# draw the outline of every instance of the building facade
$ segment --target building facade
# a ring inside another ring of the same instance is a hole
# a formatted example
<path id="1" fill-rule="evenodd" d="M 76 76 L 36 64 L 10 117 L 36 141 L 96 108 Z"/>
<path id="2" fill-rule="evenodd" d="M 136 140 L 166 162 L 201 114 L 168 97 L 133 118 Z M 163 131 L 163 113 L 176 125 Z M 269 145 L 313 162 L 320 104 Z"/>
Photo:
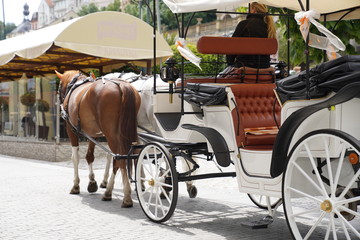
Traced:
<path id="1" fill-rule="evenodd" d="M 64 16 L 68 16 L 70 11 L 71 12 L 76 14 L 82 7 L 82 6 L 87 5 L 93 2 L 98 8 L 102 8 L 107 6 L 115 0 L 42 0 L 39 6 L 38 11 L 38 20 L 37 27 L 40 28 L 53 24 L 54 21 L 59 22 L 59 19 L 70 20 L 68 19 L 64 19 Z M 70 16 L 74 16 L 71 13 Z"/>

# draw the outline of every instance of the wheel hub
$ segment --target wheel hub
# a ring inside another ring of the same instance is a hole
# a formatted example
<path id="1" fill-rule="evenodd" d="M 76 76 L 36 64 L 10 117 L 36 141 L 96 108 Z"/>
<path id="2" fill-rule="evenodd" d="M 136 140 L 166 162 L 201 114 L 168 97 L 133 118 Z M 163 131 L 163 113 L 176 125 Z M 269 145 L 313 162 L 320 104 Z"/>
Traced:
<path id="1" fill-rule="evenodd" d="M 154 186 L 155 184 L 155 183 L 154 179 L 150 179 L 148 182 L 148 183 L 150 186 Z"/>
<path id="2" fill-rule="evenodd" d="M 332 211 L 332 205 L 330 201 L 328 200 L 326 200 L 322 202 L 320 206 L 321 210 L 326 212 L 329 213 Z"/>

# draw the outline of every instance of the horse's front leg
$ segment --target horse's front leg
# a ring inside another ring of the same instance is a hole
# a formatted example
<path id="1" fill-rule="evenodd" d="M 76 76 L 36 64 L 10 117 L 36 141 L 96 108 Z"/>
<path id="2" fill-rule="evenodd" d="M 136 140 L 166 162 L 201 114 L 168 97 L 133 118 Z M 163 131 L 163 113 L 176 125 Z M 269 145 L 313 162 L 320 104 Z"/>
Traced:
<path id="1" fill-rule="evenodd" d="M 72 159 L 74 167 L 74 183 L 72 188 L 70 192 L 70 194 L 79 194 L 80 192 L 80 187 L 79 185 L 80 181 L 78 169 L 79 163 L 79 158 L 80 160 L 79 153 L 79 146 L 73 146 L 72 149 Z"/>
<path id="2" fill-rule="evenodd" d="M 95 144 L 91 141 L 89 141 L 88 146 L 87 154 L 86 155 L 86 159 L 88 164 L 89 170 L 89 180 L 88 187 L 87 189 L 89 193 L 93 193 L 97 191 L 98 190 L 98 186 L 96 181 L 95 179 L 95 175 L 93 169 L 94 156 L 94 152 Z"/>
<path id="3" fill-rule="evenodd" d="M 112 159 L 112 155 L 108 153 L 107 156 L 107 160 L 105 169 L 104 176 L 102 183 L 100 185 L 101 188 L 106 188 L 107 186 L 109 176 L 110 168 L 110 164 Z"/>

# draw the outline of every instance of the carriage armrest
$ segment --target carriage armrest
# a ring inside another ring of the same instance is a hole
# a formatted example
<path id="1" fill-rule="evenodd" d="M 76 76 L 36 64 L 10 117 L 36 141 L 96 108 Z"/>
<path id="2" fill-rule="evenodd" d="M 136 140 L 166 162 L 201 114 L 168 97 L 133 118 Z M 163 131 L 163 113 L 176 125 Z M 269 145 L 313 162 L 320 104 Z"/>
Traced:
<path id="1" fill-rule="evenodd" d="M 223 37 L 207 36 L 203 36 L 198 40 L 197 45 L 197 49 L 199 53 L 206 54 L 215 54 L 250 55 L 268 55 L 275 54 L 278 49 L 278 44 L 276 39 L 270 38 L 261 38 L 239 37 Z"/>

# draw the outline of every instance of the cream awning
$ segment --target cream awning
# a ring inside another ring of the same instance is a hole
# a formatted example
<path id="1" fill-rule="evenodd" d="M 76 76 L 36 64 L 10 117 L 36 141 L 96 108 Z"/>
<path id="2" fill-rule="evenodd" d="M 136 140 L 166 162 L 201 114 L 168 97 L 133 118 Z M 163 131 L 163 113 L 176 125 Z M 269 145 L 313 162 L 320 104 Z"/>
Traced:
<path id="1" fill-rule="evenodd" d="M 61 69 L 86 68 L 99 67 L 127 62 L 137 63 L 141 61 L 148 62 L 148 67 L 154 56 L 153 49 L 153 30 L 152 26 L 131 15 L 119 12 L 109 11 L 104 11 L 91 14 L 64 22 L 15 37 L 0 41 L 0 81 L 7 78 L 15 79 L 24 72 L 30 75 L 53 73 L 55 69 Z M 162 36 L 156 33 L 156 55 L 158 58 L 171 56 L 173 54 L 170 47 Z"/>

